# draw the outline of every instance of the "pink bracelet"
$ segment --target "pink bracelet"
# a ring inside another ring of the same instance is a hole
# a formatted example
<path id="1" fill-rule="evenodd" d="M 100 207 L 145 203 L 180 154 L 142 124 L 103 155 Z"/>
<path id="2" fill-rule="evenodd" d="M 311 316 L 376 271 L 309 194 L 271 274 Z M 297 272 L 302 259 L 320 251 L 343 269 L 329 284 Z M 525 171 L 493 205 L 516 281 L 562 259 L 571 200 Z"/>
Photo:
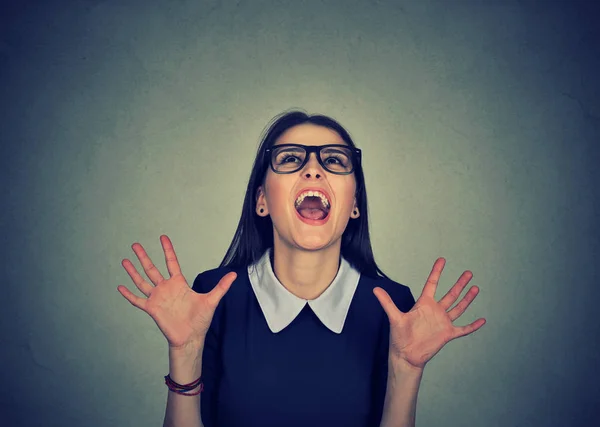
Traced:
<path id="1" fill-rule="evenodd" d="M 168 386 L 169 390 L 182 395 L 191 396 L 197 395 L 201 393 L 204 389 L 203 382 L 201 382 L 201 377 L 195 381 L 191 383 L 183 385 L 177 383 L 171 379 L 170 374 L 168 374 L 164 377 L 165 379 L 165 384 Z M 191 393 L 185 393 L 189 392 L 198 386 L 200 384 L 200 388 L 197 392 Z"/>

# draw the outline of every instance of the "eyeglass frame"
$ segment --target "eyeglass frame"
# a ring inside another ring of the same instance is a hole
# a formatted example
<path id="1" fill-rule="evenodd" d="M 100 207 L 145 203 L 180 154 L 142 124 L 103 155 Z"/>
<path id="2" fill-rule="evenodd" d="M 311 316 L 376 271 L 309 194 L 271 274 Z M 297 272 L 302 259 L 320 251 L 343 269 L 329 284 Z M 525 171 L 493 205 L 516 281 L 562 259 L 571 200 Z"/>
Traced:
<path id="1" fill-rule="evenodd" d="M 347 145 L 339 144 L 329 144 L 317 146 L 309 146 L 292 143 L 284 144 L 275 145 L 269 148 L 265 149 L 265 157 L 268 157 L 268 161 L 272 171 L 278 174 L 289 174 L 297 172 L 303 169 L 306 164 L 308 163 L 311 153 L 315 153 L 318 163 L 322 166 L 324 170 L 330 173 L 340 175 L 348 175 L 354 172 L 356 168 L 356 165 L 360 164 L 361 160 L 361 150 Z M 305 149 L 306 155 L 301 165 L 294 171 L 285 172 L 277 171 L 273 165 L 272 151 L 276 147 L 299 147 Z M 352 170 L 348 172 L 334 172 L 328 169 L 323 162 L 320 155 L 321 149 L 328 148 L 331 147 L 341 147 L 350 150 L 351 154 Z"/>

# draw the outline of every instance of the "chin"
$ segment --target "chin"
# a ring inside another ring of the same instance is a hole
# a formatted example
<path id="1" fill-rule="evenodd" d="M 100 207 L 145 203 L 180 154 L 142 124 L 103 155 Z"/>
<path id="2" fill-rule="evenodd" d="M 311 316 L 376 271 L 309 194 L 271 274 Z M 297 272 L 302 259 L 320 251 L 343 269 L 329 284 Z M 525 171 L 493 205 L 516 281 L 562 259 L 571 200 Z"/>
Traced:
<path id="1" fill-rule="evenodd" d="M 308 236 L 303 236 L 302 238 L 294 240 L 295 246 L 303 250 L 310 251 L 315 251 L 322 250 L 326 249 L 335 244 L 336 241 L 326 240 L 321 239 L 316 236 L 312 236 L 315 238 L 311 238 Z"/>

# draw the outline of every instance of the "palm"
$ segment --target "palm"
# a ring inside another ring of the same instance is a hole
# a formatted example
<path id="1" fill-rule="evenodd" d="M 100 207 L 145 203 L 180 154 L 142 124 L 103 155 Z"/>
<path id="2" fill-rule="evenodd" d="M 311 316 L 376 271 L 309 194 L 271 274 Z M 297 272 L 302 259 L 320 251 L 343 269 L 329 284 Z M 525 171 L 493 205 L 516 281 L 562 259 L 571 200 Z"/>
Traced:
<path id="1" fill-rule="evenodd" d="M 182 275 L 176 275 L 171 278 L 160 283 L 155 287 L 146 301 L 145 311 L 152 317 L 172 347 L 178 347 L 190 341 L 195 337 L 200 337 L 208 330 L 215 310 L 208 303 L 206 294 L 199 294 L 191 289 Z"/>
<path id="2" fill-rule="evenodd" d="M 386 313 L 390 322 L 390 337 L 389 352 L 390 358 L 406 363 L 412 367 L 423 368 L 428 361 L 443 348 L 446 343 L 456 338 L 467 335 L 475 331 L 485 324 L 485 319 L 481 318 L 470 324 L 462 327 L 453 325 L 453 321 L 460 317 L 479 292 L 477 287 L 471 287 L 465 296 L 455 307 L 448 311 L 449 307 L 455 302 L 472 277 L 471 272 L 465 271 L 456 283 L 444 297 L 438 303 L 434 298 L 436 287 L 445 263 L 445 259 L 441 258 L 436 261 L 421 295 L 409 312 L 403 313 L 396 307 L 387 293 L 381 288 L 375 293 Z"/>
<path id="3" fill-rule="evenodd" d="M 133 249 L 154 286 L 145 281 L 129 260 L 124 260 L 122 264 L 132 279 L 136 286 L 147 298 L 141 298 L 136 296 L 123 286 L 118 287 L 119 292 L 132 304 L 149 314 L 167 339 L 169 346 L 174 348 L 202 342 L 210 326 L 217 305 L 235 278 L 235 273 L 230 273 L 222 278 L 218 285 L 210 292 L 205 294 L 197 293 L 191 289 L 181 272 L 173 247 L 168 237 L 164 236 L 161 240 L 170 277 L 166 280 L 152 262 L 141 245 L 134 244 Z"/>

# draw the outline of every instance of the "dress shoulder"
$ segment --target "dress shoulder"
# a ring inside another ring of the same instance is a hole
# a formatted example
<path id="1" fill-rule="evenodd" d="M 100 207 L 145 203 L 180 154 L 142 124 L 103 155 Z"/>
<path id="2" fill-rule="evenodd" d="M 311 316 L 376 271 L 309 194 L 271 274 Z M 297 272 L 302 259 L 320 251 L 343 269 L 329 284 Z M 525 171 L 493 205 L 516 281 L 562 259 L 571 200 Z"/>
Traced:
<path id="1" fill-rule="evenodd" d="M 239 277 L 240 273 L 240 269 L 236 269 L 232 267 L 218 267 L 216 268 L 210 269 L 198 274 L 194 280 L 192 287 L 193 290 L 198 293 L 208 293 L 216 286 L 223 276 L 232 271 L 236 271 Z"/>
<path id="2" fill-rule="evenodd" d="M 410 288 L 405 285 L 385 277 L 378 277 L 376 278 L 368 277 L 366 282 L 370 284 L 371 290 L 376 287 L 380 287 L 388 293 L 395 304 L 402 312 L 408 312 L 416 303 Z"/>

